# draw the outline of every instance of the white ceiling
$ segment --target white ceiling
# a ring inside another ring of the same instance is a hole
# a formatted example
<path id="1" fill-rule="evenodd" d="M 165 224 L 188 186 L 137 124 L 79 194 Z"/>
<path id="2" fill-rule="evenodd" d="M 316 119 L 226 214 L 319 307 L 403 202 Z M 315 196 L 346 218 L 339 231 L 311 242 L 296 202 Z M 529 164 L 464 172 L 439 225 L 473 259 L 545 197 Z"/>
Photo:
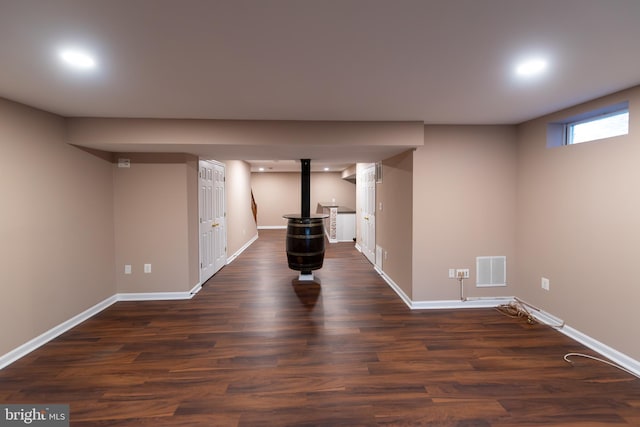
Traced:
<path id="1" fill-rule="evenodd" d="M 0 96 L 65 116 L 293 120 L 423 121 L 429 124 L 514 124 L 640 83 L 640 57 L 637 46 L 640 36 L 640 1 L 632 0 L 125 0 L 0 0 Z M 80 73 L 63 68 L 56 51 L 64 46 L 78 46 L 94 53 L 99 64 L 95 71 Z M 549 64 L 548 74 L 528 82 L 518 81 L 512 73 L 517 61 L 532 54 L 547 56 Z"/>

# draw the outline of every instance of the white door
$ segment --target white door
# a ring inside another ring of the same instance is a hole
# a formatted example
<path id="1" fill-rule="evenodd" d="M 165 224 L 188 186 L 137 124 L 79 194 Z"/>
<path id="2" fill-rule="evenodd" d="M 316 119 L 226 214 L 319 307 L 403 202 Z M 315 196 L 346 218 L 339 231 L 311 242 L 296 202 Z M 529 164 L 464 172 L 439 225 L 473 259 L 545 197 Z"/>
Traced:
<path id="1" fill-rule="evenodd" d="M 227 245 L 226 222 L 225 189 L 226 176 L 225 175 L 225 166 L 221 164 L 214 164 L 214 226 L 214 257 L 214 270 L 216 272 L 226 264 L 227 258 Z"/>
<path id="2" fill-rule="evenodd" d="M 225 201 L 225 170 L 224 165 L 209 161 L 199 161 L 199 230 L 200 240 L 199 244 L 200 256 L 200 283 L 202 284 L 226 264 L 226 234 Z"/>
<path id="3" fill-rule="evenodd" d="M 376 204 L 375 197 L 375 164 L 371 164 L 365 168 L 357 178 L 360 182 L 361 188 L 360 192 L 362 200 L 359 218 L 361 234 L 361 249 L 363 253 L 371 263 L 375 263 L 375 208 Z"/>

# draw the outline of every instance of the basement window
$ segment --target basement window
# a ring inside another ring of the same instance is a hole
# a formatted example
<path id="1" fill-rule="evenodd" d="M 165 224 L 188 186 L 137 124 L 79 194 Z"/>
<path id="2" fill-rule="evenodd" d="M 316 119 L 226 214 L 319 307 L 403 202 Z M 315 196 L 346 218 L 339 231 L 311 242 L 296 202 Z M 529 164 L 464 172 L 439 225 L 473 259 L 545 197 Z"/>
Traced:
<path id="1" fill-rule="evenodd" d="M 547 147 L 552 147 L 564 145 L 570 145 L 599 140 L 617 136 L 626 135 L 629 133 L 629 115 L 628 102 L 621 103 L 594 110 L 553 123 L 548 124 L 547 133 Z"/>

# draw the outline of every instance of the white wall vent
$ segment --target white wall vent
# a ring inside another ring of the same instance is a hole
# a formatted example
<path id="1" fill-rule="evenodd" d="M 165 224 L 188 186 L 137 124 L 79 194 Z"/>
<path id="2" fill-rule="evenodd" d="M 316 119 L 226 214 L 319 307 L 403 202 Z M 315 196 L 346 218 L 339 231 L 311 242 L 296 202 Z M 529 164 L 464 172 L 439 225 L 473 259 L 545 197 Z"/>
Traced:
<path id="1" fill-rule="evenodd" d="M 482 256 L 476 258 L 476 286 L 479 287 L 506 286 L 506 256 Z"/>
<path id="2" fill-rule="evenodd" d="M 379 184 L 383 183 L 383 166 L 381 161 L 380 161 L 376 163 L 375 164 L 375 182 Z"/>

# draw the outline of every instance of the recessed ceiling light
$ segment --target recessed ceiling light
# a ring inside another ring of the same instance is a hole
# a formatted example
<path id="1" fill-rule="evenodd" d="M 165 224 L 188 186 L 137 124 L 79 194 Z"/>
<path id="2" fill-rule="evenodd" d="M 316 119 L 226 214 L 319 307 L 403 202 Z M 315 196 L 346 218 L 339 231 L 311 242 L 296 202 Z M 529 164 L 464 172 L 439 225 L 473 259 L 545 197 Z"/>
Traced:
<path id="1" fill-rule="evenodd" d="M 265 170 L 264 167 L 259 167 L 259 171 L 264 171 Z"/>
<path id="2" fill-rule="evenodd" d="M 547 66 L 547 61 L 543 59 L 537 58 L 520 63 L 516 68 L 516 73 L 521 76 L 527 77 L 537 75 L 541 73 L 546 70 Z"/>
<path id="3" fill-rule="evenodd" d="M 80 69 L 91 69 L 95 67 L 96 63 L 93 57 L 86 53 L 78 50 L 67 49 L 60 52 L 59 56 L 65 63 L 75 68 Z"/>
<path id="4" fill-rule="evenodd" d="M 331 169 L 329 167 L 325 167 L 324 170 L 324 171 L 328 171 Z"/>

